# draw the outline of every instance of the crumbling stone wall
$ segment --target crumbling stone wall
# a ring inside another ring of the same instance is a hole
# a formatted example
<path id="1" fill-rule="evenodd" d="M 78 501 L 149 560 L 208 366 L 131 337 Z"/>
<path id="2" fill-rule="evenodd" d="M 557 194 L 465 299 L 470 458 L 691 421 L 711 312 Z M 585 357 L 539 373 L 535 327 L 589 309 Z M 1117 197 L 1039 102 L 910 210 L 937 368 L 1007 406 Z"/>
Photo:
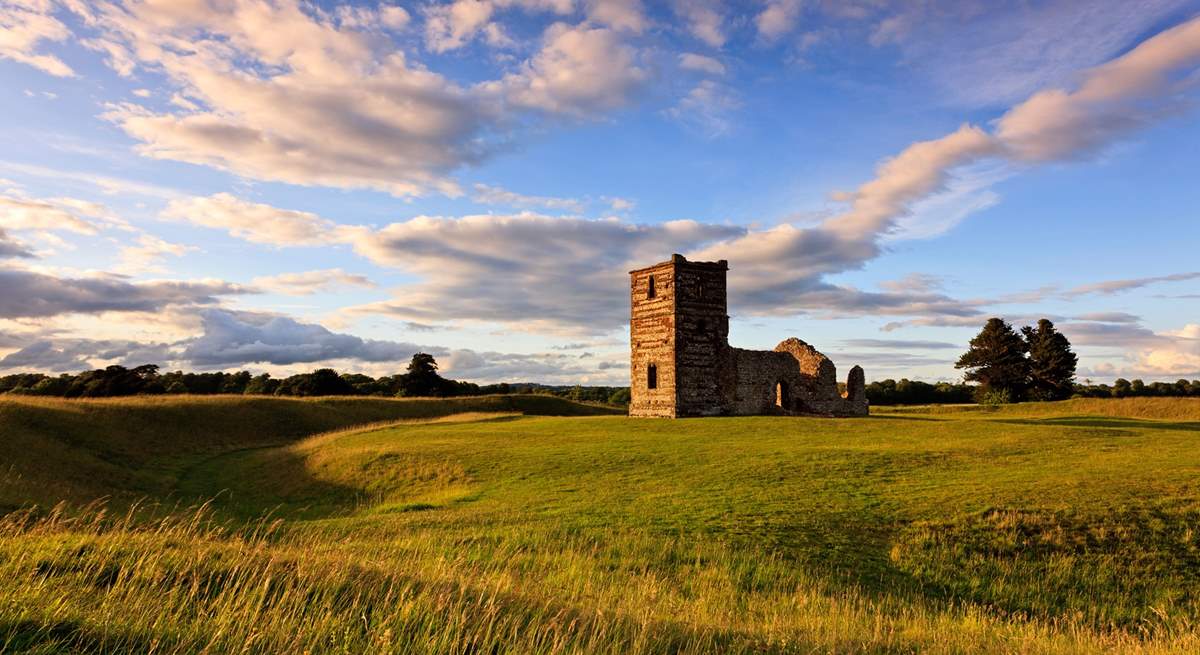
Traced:
<path id="1" fill-rule="evenodd" d="M 813 414 L 843 416 L 867 415 L 863 370 L 857 366 L 852 369 L 847 382 L 848 393 L 857 388 L 857 394 L 851 398 L 842 396 L 838 390 L 835 367 L 831 360 L 800 339 L 791 338 L 780 343 L 773 351 L 756 351 L 733 348 L 733 358 L 736 382 L 734 399 L 727 413 L 738 415 L 771 414 Z"/>
<path id="2" fill-rule="evenodd" d="M 729 347 L 725 262 L 691 262 L 676 254 L 671 260 L 631 272 L 631 415 L 676 417 L 716 415 L 805 414 L 852 416 L 868 414 L 863 370 L 857 366 L 851 369 L 845 394 L 839 394 L 834 363 L 810 345 L 797 338 L 788 338 L 771 351 L 756 351 Z"/>

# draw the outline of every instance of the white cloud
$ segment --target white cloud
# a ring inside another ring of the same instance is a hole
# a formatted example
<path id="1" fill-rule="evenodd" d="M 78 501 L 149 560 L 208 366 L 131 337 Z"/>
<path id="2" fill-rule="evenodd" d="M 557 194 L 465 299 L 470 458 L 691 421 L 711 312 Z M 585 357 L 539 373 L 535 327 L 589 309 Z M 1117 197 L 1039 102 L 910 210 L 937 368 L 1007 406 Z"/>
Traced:
<path id="1" fill-rule="evenodd" d="M 555 210 L 563 210 L 578 214 L 583 212 L 583 203 L 577 199 L 540 196 L 533 196 L 516 193 L 500 187 L 481 184 L 475 184 L 473 198 L 477 203 L 506 206 L 511 208 L 530 207 L 539 207 Z"/>
<path id="2" fill-rule="evenodd" d="M 1065 1 L 1030 3 L 1017 0 L 986 3 L 936 0 L 932 2 L 893 3 L 881 8 L 883 15 L 867 14 L 876 22 L 870 42 L 879 47 L 892 46 L 899 50 L 902 65 L 930 80 L 943 100 L 970 106 L 1013 104 L 1041 88 L 1067 84 L 1077 79 L 1079 71 L 1119 55 L 1139 39 L 1169 21 L 1187 12 L 1192 0 L 1146 0 L 1131 3 L 1120 0 Z"/>
<path id="3" fill-rule="evenodd" d="M 1145 40 L 1129 52 L 1088 72 L 1077 90 L 1052 89 L 1039 92 L 1007 112 L 997 123 L 996 135 L 1017 159 L 1029 161 L 1061 160 L 1087 154 L 1109 144 L 1126 133 L 1170 113 L 1184 101 L 1183 93 L 1195 89 L 1195 80 L 1186 74 L 1200 66 L 1200 18 L 1195 18 Z"/>
<path id="4" fill-rule="evenodd" d="M 1093 373 L 1106 377 L 1133 377 L 1168 379 L 1183 377 L 1200 377 L 1200 324 L 1187 324 L 1181 329 L 1156 332 L 1133 322 L 1123 320 L 1118 322 L 1091 322 L 1065 323 L 1060 326 L 1062 331 L 1075 344 L 1116 350 L 1123 362 L 1118 366 L 1110 363 L 1102 367 L 1094 367 Z"/>
<path id="5" fill-rule="evenodd" d="M 0 230 L 0 259 L 13 258 L 30 258 L 34 257 L 33 252 L 24 244 L 8 235 L 1 227 Z"/>
<path id="6" fill-rule="evenodd" d="M 635 225 L 615 219 L 591 220 L 520 214 L 509 216 L 480 215 L 457 218 L 419 217 L 375 231 L 361 228 L 354 232 L 354 249 L 377 264 L 398 268 L 420 276 L 421 282 L 397 289 L 395 299 L 353 308 L 352 314 L 387 314 L 411 321 L 434 322 L 462 319 L 517 324 L 527 328 L 609 331 L 627 321 L 627 270 L 663 258 L 665 254 L 741 234 L 745 228 L 676 221 L 654 225 Z"/>
<path id="7" fill-rule="evenodd" d="M 667 115 L 697 129 L 710 138 L 718 137 L 728 133 L 732 128 L 730 114 L 741 107 L 741 102 L 731 89 L 715 81 L 706 79 L 701 81 L 694 87 L 673 107 L 666 111 Z"/>
<path id="8" fill-rule="evenodd" d="M 431 5 L 425 10 L 426 46 L 433 52 L 443 52 L 459 48 L 491 24 L 491 19 L 495 10 L 495 3 L 488 0 L 457 0 L 451 3 L 440 5 Z"/>
<path id="9" fill-rule="evenodd" d="M 1200 279 L 1200 272 L 1185 272 L 1160 276 L 1110 280 L 1077 286 L 1063 292 L 1062 296 L 1069 299 L 1091 294 L 1097 294 L 1110 295 L 1159 283 L 1186 281 Z"/>
<path id="10" fill-rule="evenodd" d="M 350 273 L 338 268 L 275 275 L 255 278 L 252 286 L 281 294 L 303 296 L 351 286 L 372 287 L 377 285 L 364 275 Z"/>
<path id="11" fill-rule="evenodd" d="M 51 75 L 72 78 L 75 74 L 71 67 L 55 56 L 38 52 L 40 45 L 46 41 L 57 42 L 67 40 L 71 35 L 70 30 L 54 16 L 55 4 L 49 0 L 11 0 L 0 5 L 0 57 L 29 65 Z"/>
<path id="12" fill-rule="evenodd" d="M 606 25 L 616 30 L 639 34 L 645 30 L 649 22 L 645 14 L 641 0 L 586 0 L 587 13 L 589 20 L 602 25 Z"/>
<path id="13" fill-rule="evenodd" d="M 991 187 L 1014 173 L 1011 167 L 1003 165 L 969 165 L 961 168 L 945 184 L 944 190 L 912 204 L 908 212 L 898 217 L 893 228 L 883 239 L 890 241 L 932 238 L 948 232 L 969 216 L 994 206 L 1000 202 L 1000 196 Z"/>
<path id="14" fill-rule="evenodd" d="M 801 7 L 801 0 L 767 0 L 765 8 L 755 17 L 755 24 L 760 36 L 768 41 L 776 40 L 794 29 L 798 21 Z"/>
<path id="15" fill-rule="evenodd" d="M 198 250 L 195 247 L 169 242 L 149 234 L 143 233 L 136 238 L 136 245 L 127 246 L 121 249 L 114 271 L 123 274 L 132 275 L 149 272 L 166 272 L 160 262 L 167 257 L 179 257 L 184 255 L 188 252 Z"/>
<path id="16" fill-rule="evenodd" d="M 401 362 L 422 350 L 421 346 L 405 343 L 363 339 L 353 335 L 333 332 L 319 325 L 299 322 L 289 317 L 212 309 L 201 311 L 203 334 L 185 342 L 179 357 L 195 366 L 209 368 L 241 365 L 248 363 L 288 364 L 314 362 L 337 359 L 348 359 L 371 362 Z"/>
<path id="17" fill-rule="evenodd" d="M 376 8 L 365 6 L 353 6 L 345 5 L 337 7 L 334 11 L 338 25 L 345 28 L 364 30 L 375 30 L 379 29 L 395 31 L 403 30 L 410 23 L 411 17 L 405 8 L 395 5 L 382 4 Z"/>
<path id="18" fill-rule="evenodd" d="M 484 156 L 488 148 L 476 138 L 484 125 L 495 120 L 472 94 L 422 67 L 409 64 L 403 52 L 358 21 L 344 22 L 291 1 L 265 3 L 237 0 L 219 5 L 183 5 L 94 3 L 89 28 L 98 35 L 84 43 L 107 54 L 113 68 L 131 75 L 136 67 L 164 74 L 179 90 L 180 109 L 166 112 L 131 103 L 112 105 L 104 116 L 142 143 L 138 151 L 147 156 L 211 166 L 258 179 L 353 188 L 373 188 L 399 195 L 421 193 L 431 188 L 454 194 L 456 187 L 446 176 L 451 169 Z"/>
<path id="19" fill-rule="evenodd" d="M 1200 376 L 1200 324 L 1187 324 L 1181 330 L 1164 333 L 1170 340 L 1167 344 L 1152 348 L 1140 353 L 1138 360 L 1138 367 L 1156 377 L 1181 376 L 1194 377 Z"/>
<path id="20" fill-rule="evenodd" d="M 602 199 L 607 201 L 613 211 L 620 212 L 625 212 L 633 209 L 637 204 L 632 200 L 619 197 L 606 197 Z"/>
<path id="21" fill-rule="evenodd" d="M 58 202 L 7 195 L 0 195 L 0 227 L 12 230 L 40 230 L 55 231 L 59 230 L 88 235 L 97 234 L 99 230 L 95 224 L 80 217 L 73 209 L 72 204 L 86 215 L 98 216 L 102 210 L 94 208 L 90 209 L 70 199 L 61 199 L 67 202 Z"/>
<path id="22" fill-rule="evenodd" d="M 82 183 L 94 187 L 107 195 L 128 194 L 163 199 L 172 199 L 182 197 L 181 193 L 173 189 L 157 185 L 89 173 L 0 160 L 0 169 L 58 182 L 68 181 Z"/>
<path id="23" fill-rule="evenodd" d="M 379 13 L 380 23 L 389 29 L 396 30 L 403 30 L 409 23 L 411 18 L 409 13 L 402 7 L 394 5 L 385 5 L 380 8 Z"/>
<path id="24" fill-rule="evenodd" d="M 138 102 L 111 103 L 102 115 L 140 143 L 136 150 L 144 156 L 212 167 L 254 179 L 345 188 L 370 188 L 405 197 L 435 191 L 454 196 L 461 193 L 452 175 L 460 167 L 481 162 L 499 149 L 512 148 L 514 130 L 523 129 L 522 114 L 533 111 L 586 119 L 625 105 L 649 74 L 638 62 L 639 52 L 617 38 L 618 27 L 554 24 L 545 31 L 542 48 L 502 77 L 463 87 L 413 61 L 386 32 L 403 22 L 398 13 L 360 8 L 329 11 L 293 0 L 232 0 L 221 4 L 72 3 L 83 24 L 80 43 L 104 54 L 111 68 L 129 77 L 139 70 L 163 75 L 176 90 L 167 109 Z M 508 40 L 498 24 L 486 20 L 498 9 L 513 7 L 563 16 L 574 11 L 570 0 L 461 0 L 430 7 L 427 25 L 435 49 L 458 47 L 478 31 L 497 43 Z"/>
<path id="25" fill-rule="evenodd" d="M 574 9 L 574 0 L 454 0 L 448 3 L 428 5 L 424 10 L 426 47 L 432 52 L 441 53 L 460 48 L 482 35 L 488 44 L 494 47 L 512 47 L 516 45 L 506 33 L 501 25 L 493 20 L 496 12 L 510 8 L 520 8 L 530 12 L 550 12 L 561 15 L 570 14 Z"/>
<path id="26" fill-rule="evenodd" d="M 720 76 L 726 74 L 726 67 L 717 59 L 710 57 L 693 53 L 683 53 L 679 55 L 679 61 L 681 68 L 707 73 Z"/>
<path id="27" fill-rule="evenodd" d="M 850 236 L 879 235 L 894 229 L 897 219 L 909 212 L 913 204 L 945 189 L 950 181 L 952 170 L 995 154 L 997 147 L 992 137 L 978 127 L 963 124 L 957 131 L 940 138 L 912 144 L 895 157 L 882 163 L 878 168 L 876 177 L 849 194 L 839 194 L 838 198 L 850 202 L 850 210 L 826 221 L 825 228 Z"/>
<path id="28" fill-rule="evenodd" d="M 208 197 L 196 197 L 170 202 L 162 213 L 162 217 L 186 221 L 207 227 L 225 230 L 234 236 L 255 243 L 283 246 L 315 246 L 328 244 L 335 226 L 333 222 L 309 212 L 281 209 L 265 204 L 249 202 L 235 197 L 227 193 L 219 193 Z"/>
<path id="29" fill-rule="evenodd" d="M 648 79 L 649 73 L 637 63 L 637 50 L 621 41 L 613 29 L 558 23 L 546 29 L 541 50 L 517 72 L 506 75 L 502 81 L 485 84 L 480 87 L 490 93 L 501 93 L 512 105 L 563 115 L 586 117 L 624 106 L 632 93 Z"/>
<path id="30" fill-rule="evenodd" d="M 727 39 L 724 29 L 725 19 L 720 10 L 720 4 L 714 0 L 675 0 L 672 5 L 675 13 L 685 20 L 689 31 L 695 38 L 712 47 L 717 48 L 723 47 Z"/>
<path id="31" fill-rule="evenodd" d="M 244 289 L 236 285 L 214 280 L 155 280 L 143 282 L 131 282 L 119 276 L 112 275 L 72 278 L 61 277 L 30 271 L 0 269 L 0 287 L 6 291 L 0 295 L 0 318 L 48 317 L 63 314 L 95 314 L 107 312 L 155 312 L 171 306 L 216 304 L 218 297 L 245 293 Z"/>
<path id="32" fill-rule="evenodd" d="M 0 370 L 28 370 L 58 372 L 76 372 L 93 368 L 97 361 L 106 363 L 111 362 L 127 366 L 135 366 L 150 363 L 165 363 L 173 352 L 167 344 L 155 343 L 145 343 L 123 340 L 104 340 L 69 338 L 38 339 L 0 358 Z"/>

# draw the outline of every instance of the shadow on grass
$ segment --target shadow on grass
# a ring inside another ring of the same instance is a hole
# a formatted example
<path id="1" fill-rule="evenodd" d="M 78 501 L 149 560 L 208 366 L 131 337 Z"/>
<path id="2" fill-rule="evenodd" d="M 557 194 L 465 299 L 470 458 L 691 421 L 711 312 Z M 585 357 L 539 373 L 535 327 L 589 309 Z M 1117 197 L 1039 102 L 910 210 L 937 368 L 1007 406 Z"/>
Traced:
<path id="1" fill-rule="evenodd" d="M 1171 422 L 1167 421 L 1112 417 L 1080 416 L 1069 416 L 1067 417 L 1017 419 L 1000 419 L 996 422 L 1009 424 L 1038 426 L 1051 425 L 1067 427 L 1106 428 L 1113 429 L 1162 430 L 1200 432 L 1200 421 Z"/>
<path id="2" fill-rule="evenodd" d="M 43 623 L 31 620 L 2 620 L 0 624 L 0 652 L 40 654 L 75 653 L 124 653 L 147 652 L 168 650 L 170 640 L 163 635 L 154 636 L 126 633 L 110 625 L 99 628 L 88 626 L 76 621 L 66 620 L 51 620 Z"/>
<path id="3" fill-rule="evenodd" d="M 930 416 L 920 416 L 905 414 L 882 412 L 884 413 L 871 414 L 864 418 L 879 420 L 897 420 L 910 421 L 933 422 L 942 422 L 947 419 Z"/>

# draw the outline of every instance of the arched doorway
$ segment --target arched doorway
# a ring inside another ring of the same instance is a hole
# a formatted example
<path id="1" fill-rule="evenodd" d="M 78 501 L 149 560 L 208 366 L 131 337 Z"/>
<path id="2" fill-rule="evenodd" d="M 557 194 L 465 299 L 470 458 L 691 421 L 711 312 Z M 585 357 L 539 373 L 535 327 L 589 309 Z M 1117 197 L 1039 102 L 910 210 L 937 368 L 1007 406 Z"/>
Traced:
<path id="1" fill-rule="evenodd" d="M 790 401 L 789 390 L 787 383 L 783 381 L 779 381 L 776 385 L 775 392 L 775 402 L 776 406 L 782 409 L 789 409 L 791 405 Z"/>

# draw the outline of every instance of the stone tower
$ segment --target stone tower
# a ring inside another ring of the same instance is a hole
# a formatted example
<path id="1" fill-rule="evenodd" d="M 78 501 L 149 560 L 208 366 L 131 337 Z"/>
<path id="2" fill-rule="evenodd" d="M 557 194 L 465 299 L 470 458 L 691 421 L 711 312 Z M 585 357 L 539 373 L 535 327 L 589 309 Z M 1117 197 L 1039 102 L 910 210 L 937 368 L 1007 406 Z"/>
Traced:
<path id="1" fill-rule="evenodd" d="M 727 262 L 690 262 L 676 253 L 670 260 L 631 272 L 631 394 L 630 415 L 672 417 L 718 415 L 728 403 L 723 375 L 729 359 L 726 282 Z"/>

